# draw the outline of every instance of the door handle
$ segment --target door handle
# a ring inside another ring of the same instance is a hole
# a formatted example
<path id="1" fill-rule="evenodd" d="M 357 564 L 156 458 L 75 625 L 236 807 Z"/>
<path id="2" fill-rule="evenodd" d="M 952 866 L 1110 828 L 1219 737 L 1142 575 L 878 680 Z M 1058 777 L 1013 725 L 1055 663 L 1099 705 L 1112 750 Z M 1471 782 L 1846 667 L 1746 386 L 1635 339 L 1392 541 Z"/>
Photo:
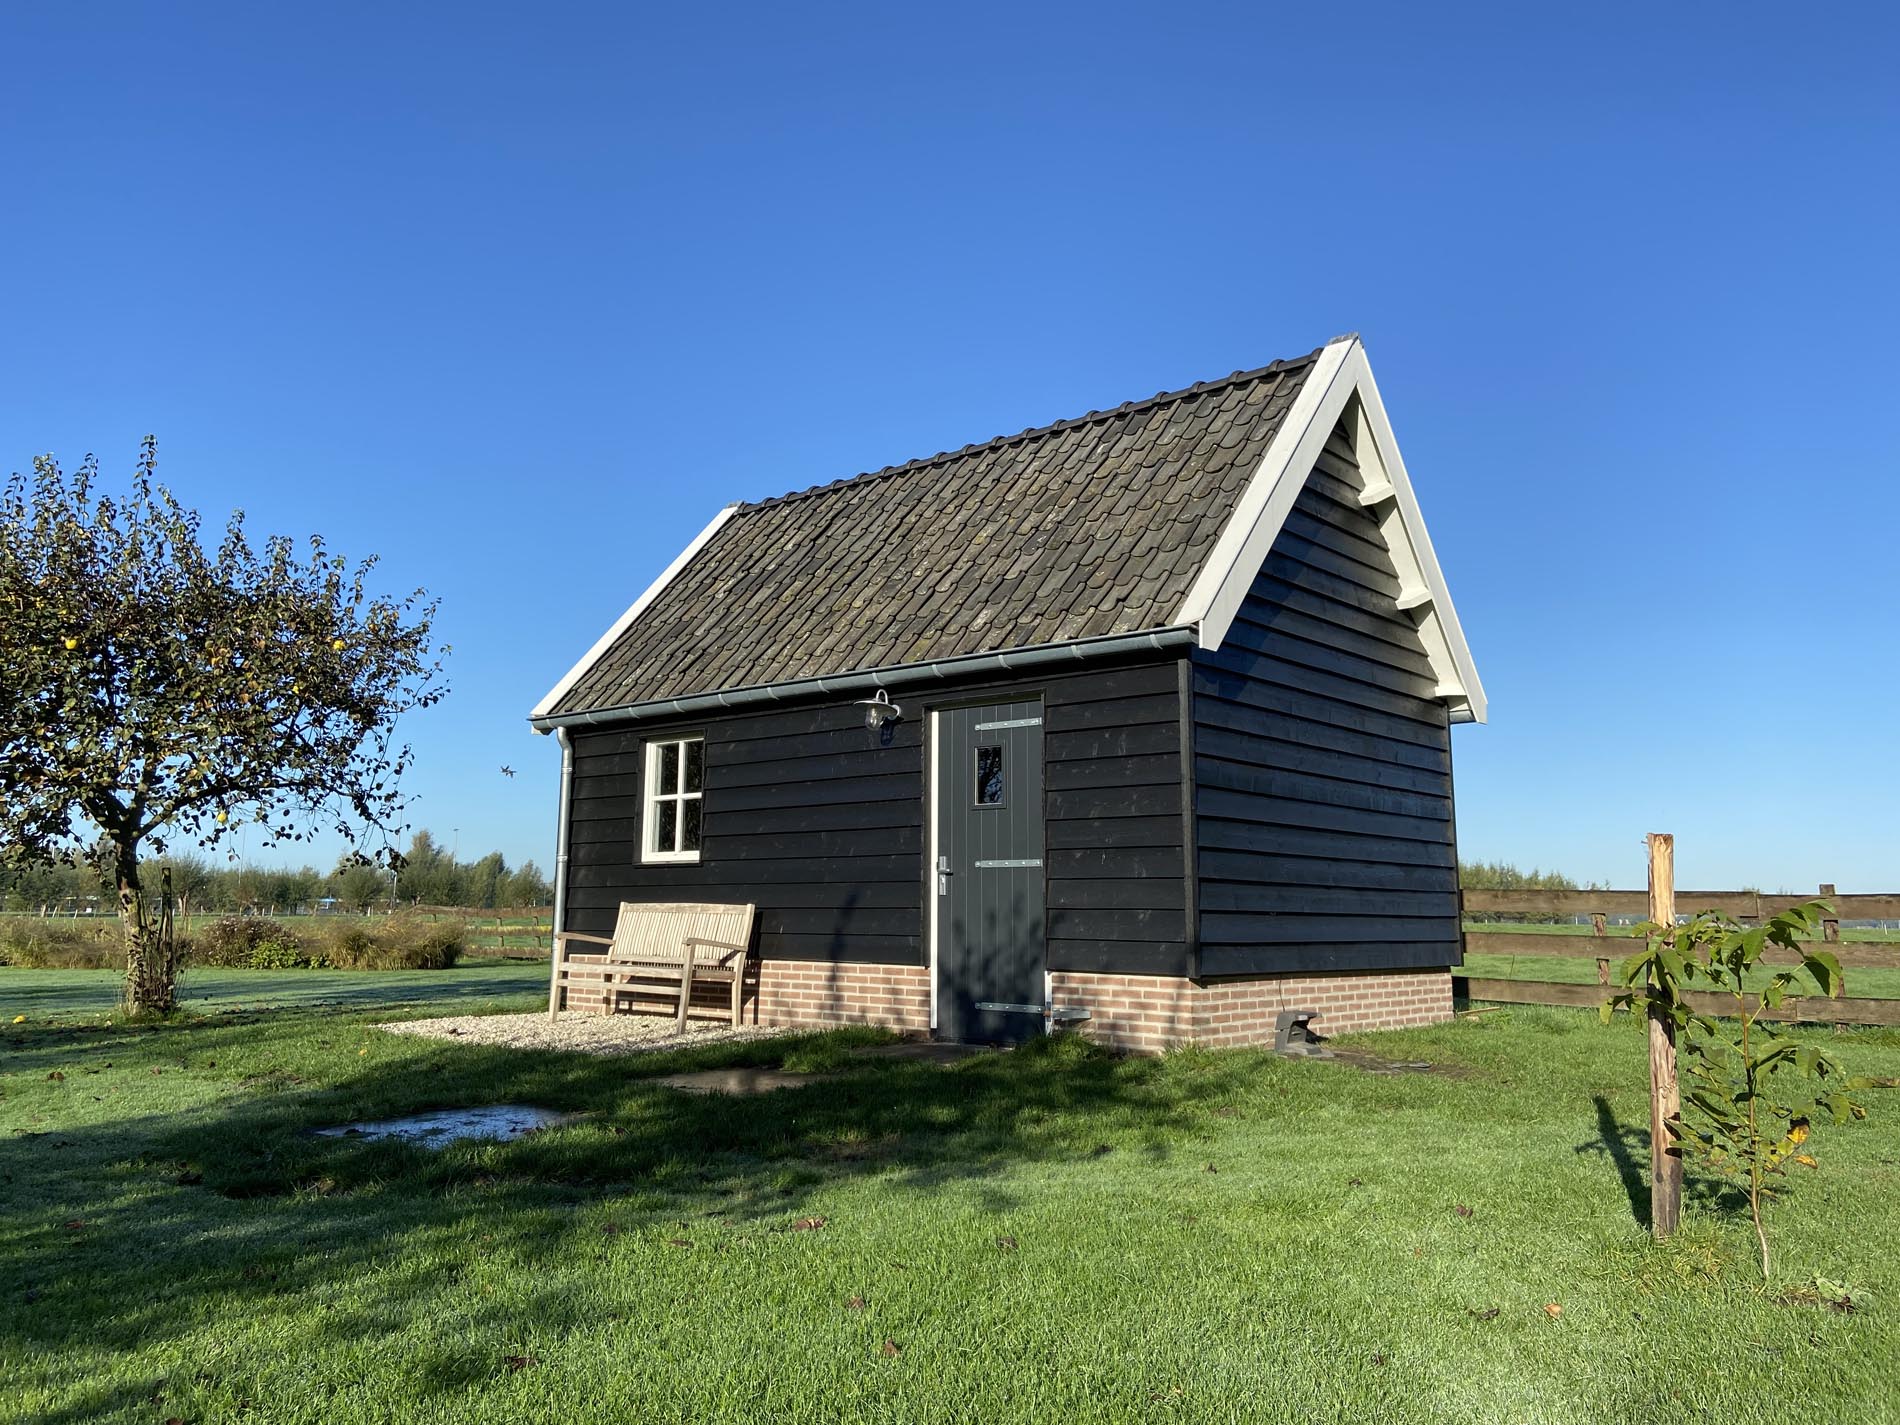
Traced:
<path id="1" fill-rule="evenodd" d="M 948 894 L 949 878 L 956 873 L 950 868 L 949 859 L 946 855 L 939 855 L 936 870 L 938 878 L 938 892 L 939 896 Z"/>

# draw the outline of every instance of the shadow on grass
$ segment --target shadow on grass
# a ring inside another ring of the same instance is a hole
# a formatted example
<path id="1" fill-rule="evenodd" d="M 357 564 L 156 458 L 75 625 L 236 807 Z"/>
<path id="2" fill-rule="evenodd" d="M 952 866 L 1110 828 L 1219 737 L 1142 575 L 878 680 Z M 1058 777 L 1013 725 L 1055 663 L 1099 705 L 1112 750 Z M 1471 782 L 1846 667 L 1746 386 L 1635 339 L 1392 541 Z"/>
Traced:
<path id="1" fill-rule="evenodd" d="M 90 1349 L 141 1352 L 210 1319 L 295 1310 L 300 1299 L 329 1301 L 309 1327 L 330 1345 L 371 1341 L 414 1324 L 415 1303 L 453 1289 L 480 1257 L 525 1267 L 508 1302 L 463 1309 L 562 1329 L 575 1310 L 570 1286 L 536 1280 L 536 1269 L 692 1237 L 707 1251 L 791 1229 L 817 1193 L 871 1177 L 902 1193 L 958 1192 L 984 1212 L 1013 1206 L 1007 1170 L 1036 1161 L 1102 1162 L 1107 1173 L 1130 1152 L 1160 1162 L 1212 1120 L 1216 1107 L 1259 1081 L 1251 1060 L 1218 1054 L 1184 1062 L 1120 1061 L 1078 1040 L 1038 1041 L 1011 1053 L 980 1055 L 952 1066 L 853 1057 L 853 1049 L 888 1038 L 880 1031 L 836 1031 L 616 1059 L 429 1041 L 373 1068 L 354 1066 L 364 1024 L 299 1018 L 303 1039 L 249 1048 L 257 1069 L 212 1104 L 12 1137 L 0 1209 L 0 1326 L 16 1348 L 59 1351 L 80 1319 Z M 106 1090 L 98 1065 L 110 1057 L 121 1074 L 194 1072 L 218 1055 L 236 1061 L 259 1026 L 220 1019 L 146 1028 L 49 1031 L 41 1053 L 64 1053 L 67 1091 Z M 509 1143 L 463 1142 L 432 1150 L 405 1142 L 313 1137 L 311 1129 L 443 1108 L 507 1102 L 534 1104 L 578 1115 L 572 1123 Z M 684 1094 L 653 1082 L 662 1074 L 732 1065 L 826 1072 L 825 1080 L 750 1098 Z M 495 1369 L 447 1351 L 414 1367 L 446 1392 Z M 101 1384 L 60 1421 L 126 1409 L 144 1388 Z M 335 1303 L 338 1286 L 372 1274 L 388 1286 L 374 1303 Z M 306 1081 L 345 1056 L 349 1067 L 322 1085 Z"/>
<path id="2" fill-rule="evenodd" d="M 1600 1094 L 1593 1097 L 1600 1137 L 1577 1146 L 1575 1152 L 1606 1155 L 1615 1166 L 1636 1223 L 1647 1231 L 1652 1225 L 1649 1183 L 1645 1168 L 1650 1156 L 1651 1133 L 1646 1129 L 1621 1125 L 1610 1102 Z M 1731 1182 L 1685 1171 L 1684 1198 L 1723 1212 L 1747 1207 L 1746 1197 Z"/>

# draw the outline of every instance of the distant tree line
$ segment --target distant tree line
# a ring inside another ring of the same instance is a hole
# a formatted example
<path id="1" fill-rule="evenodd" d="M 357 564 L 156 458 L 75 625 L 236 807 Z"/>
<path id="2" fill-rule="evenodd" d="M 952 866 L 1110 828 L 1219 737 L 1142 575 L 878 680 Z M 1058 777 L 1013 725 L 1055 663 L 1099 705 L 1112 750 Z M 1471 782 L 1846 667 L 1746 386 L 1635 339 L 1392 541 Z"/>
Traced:
<path id="1" fill-rule="evenodd" d="M 426 830 L 416 832 L 397 872 L 345 860 L 327 873 L 307 865 L 299 868 L 220 864 L 199 855 L 179 854 L 150 859 L 142 869 L 155 892 L 163 872 L 169 869 L 178 913 L 295 914 L 328 909 L 362 912 L 381 906 L 433 905 L 486 909 L 544 906 L 552 900 L 551 884 L 532 860 L 512 868 L 498 851 L 472 861 L 459 861 Z M 112 890 L 90 866 L 59 865 L 10 868 L 0 863 L 0 910 L 36 913 L 117 913 Z"/>
<path id="2" fill-rule="evenodd" d="M 1597 883 L 1581 884 L 1560 872 L 1535 869 L 1526 872 L 1508 862 L 1459 861 L 1459 884 L 1465 890 L 1552 890 L 1605 889 Z"/>

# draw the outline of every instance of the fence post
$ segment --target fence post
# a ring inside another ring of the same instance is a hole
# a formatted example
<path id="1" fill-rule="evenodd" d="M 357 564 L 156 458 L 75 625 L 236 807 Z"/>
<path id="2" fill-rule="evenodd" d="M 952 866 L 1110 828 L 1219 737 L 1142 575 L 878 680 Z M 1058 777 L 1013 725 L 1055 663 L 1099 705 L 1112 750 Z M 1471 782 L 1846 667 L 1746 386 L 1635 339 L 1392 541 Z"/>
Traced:
<path id="1" fill-rule="evenodd" d="M 1648 1016 L 1649 1064 L 1650 1068 L 1651 1192 L 1652 1231 L 1658 1239 L 1671 1236 L 1679 1224 L 1683 1179 L 1682 1153 L 1668 1126 L 1681 1114 L 1673 1020 L 1651 1000 Z M 1649 852 L 1649 915 L 1663 939 L 1674 939 L 1675 916 L 1672 834 L 1652 833 L 1646 838 Z M 1654 994 L 1654 977 L 1652 972 L 1650 990 Z"/>
<path id="2" fill-rule="evenodd" d="M 1597 959 L 1598 986 L 1608 986 L 1610 982 L 1610 961 L 1607 956 L 1599 955 Z M 1605 912 L 1596 912 L 1591 915 L 1593 936 L 1599 938 L 1605 937 L 1607 933 Z"/>
<path id="3" fill-rule="evenodd" d="M 1836 943 L 1840 938 L 1840 927 L 1838 918 L 1824 918 L 1822 922 L 1823 940 Z M 1819 896 L 1832 902 L 1836 895 L 1836 886 L 1832 883 L 1822 883 L 1818 889 Z"/>

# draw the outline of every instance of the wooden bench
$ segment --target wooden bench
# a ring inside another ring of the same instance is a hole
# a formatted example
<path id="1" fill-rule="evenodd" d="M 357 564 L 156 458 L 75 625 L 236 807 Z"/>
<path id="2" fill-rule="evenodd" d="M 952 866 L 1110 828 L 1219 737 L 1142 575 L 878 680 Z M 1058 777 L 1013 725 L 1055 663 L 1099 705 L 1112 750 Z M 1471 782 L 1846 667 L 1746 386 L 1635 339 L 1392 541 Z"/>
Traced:
<path id="1" fill-rule="evenodd" d="M 622 902 L 611 938 L 564 931 L 554 937 L 549 1013 L 554 1020 L 563 1006 L 569 975 L 569 945 L 605 946 L 605 956 L 587 952 L 590 971 L 599 968 L 608 1013 L 613 1013 L 620 993 L 657 992 L 650 987 L 657 981 L 677 994 L 677 1032 L 684 1030 L 694 981 L 730 982 L 731 1025 L 740 1025 L 743 980 L 755 915 L 754 905 Z"/>

